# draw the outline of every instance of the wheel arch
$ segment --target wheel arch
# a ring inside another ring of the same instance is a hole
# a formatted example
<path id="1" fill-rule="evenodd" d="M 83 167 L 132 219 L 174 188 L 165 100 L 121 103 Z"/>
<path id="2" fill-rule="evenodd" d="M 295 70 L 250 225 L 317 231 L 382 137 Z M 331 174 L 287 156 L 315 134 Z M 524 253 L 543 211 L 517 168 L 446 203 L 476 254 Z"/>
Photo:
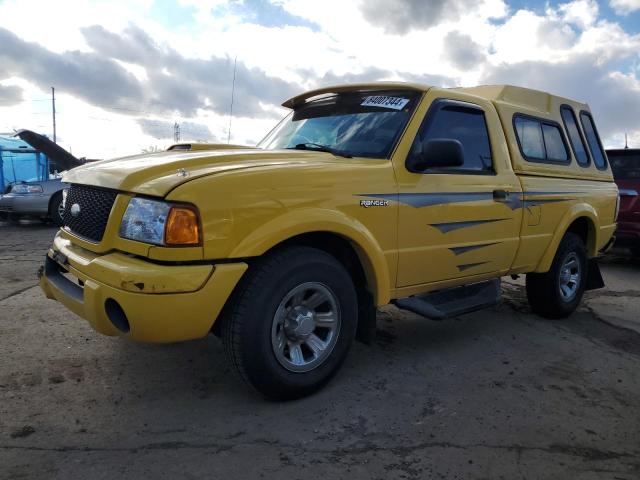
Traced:
<path id="1" fill-rule="evenodd" d="M 51 193 L 48 203 L 47 211 L 48 213 L 51 212 L 51 208 L 54 200 L 58 195 L 62 196 L 63 194 L 63 190 L 61 189 Z"/>
<path id="2" fill-rule="evenodd" d="M 587 204 L 577 204 L 567 211 L 559 223 L 549 244 L 538 265 L 534 271 L 539 273 L 548 271 L 550 268 L 560 243 L 567 232 L 571 232 L 577 234 L 584 241 L 588 258 L 592 258 L 597 256 L 597 250 L 599 230 L 597 226 L 599 222 L 598 214 L 592 206 Z"/>
<path id="3" fill-rule="evenodd" d="M 287 213 L 259 227 L 239 243 L 229 257 L 234 258 L 249 258 L 263 255 L 272 250 L 290 245 L 306 245 L 326 251 L 334 256 L 347 268 L 356 283 L 364 280 L 366 290 L 372 295 L 374 303 L 378 306 L 386 304 L 390 301 L 391 284 L 388 265 L 382 249 L 371 232 L 362 224 L 340 212 L 333 210 L 302 209 Z"/>

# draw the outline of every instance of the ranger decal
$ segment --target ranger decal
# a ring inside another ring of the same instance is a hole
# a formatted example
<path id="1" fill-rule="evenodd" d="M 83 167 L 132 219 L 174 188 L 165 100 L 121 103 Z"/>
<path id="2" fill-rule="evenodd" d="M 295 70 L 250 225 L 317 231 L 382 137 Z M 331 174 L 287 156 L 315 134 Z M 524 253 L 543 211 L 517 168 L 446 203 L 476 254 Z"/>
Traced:
<path id="1" fill-rule="evenodd" d="M 360 200 L 360 206 L 364 207 L 365 208 L 383 206 L 387 206 L 389 205 L 389 201 L 385 199 L 381 199 L 383 200 Z"/>

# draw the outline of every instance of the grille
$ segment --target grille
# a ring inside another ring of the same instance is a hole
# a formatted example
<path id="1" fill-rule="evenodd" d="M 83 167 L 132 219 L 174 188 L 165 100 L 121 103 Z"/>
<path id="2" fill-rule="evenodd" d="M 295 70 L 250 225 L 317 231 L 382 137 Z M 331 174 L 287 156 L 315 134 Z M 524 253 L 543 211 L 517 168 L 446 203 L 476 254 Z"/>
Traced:
<path id="1" fill-rule="evenodd" d="M 118 193 L 117 191 L 81 185 L 72 184 L 68 191 L 66 199 L 64 212 L 62 216 L 65 226 L 74 233 L 87 239 L 94 242 L 100 242 L 104 234 L 110 213 Z"/>

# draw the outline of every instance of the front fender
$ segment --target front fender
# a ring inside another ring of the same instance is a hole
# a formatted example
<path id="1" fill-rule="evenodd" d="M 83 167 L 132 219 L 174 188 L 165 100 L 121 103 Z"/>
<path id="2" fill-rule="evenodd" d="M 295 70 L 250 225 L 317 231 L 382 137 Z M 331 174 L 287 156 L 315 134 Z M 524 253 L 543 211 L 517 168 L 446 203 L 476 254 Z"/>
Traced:
<path id="1" fill-rule="evenodd" d="M 583 217 L 587 218 L 589 225 L 587 248 L 587 254 L 589 258 L 597 256 L 597 246 L 599 242 L 600 229 L 595 227 L 600 224 L 597 211 L 590 205 L 585 203 L 579 203 L 572 206 L 561 219 L 547 248 L 536 268 L 534 272 L 543 273 L 549 271 L 560 243 L 562 239 L 572 223 L 579 218 Z"/>
<path id="2" fill-rule="evenodd" d="M 289 239 L 302 234 L 318 232 L 323 232 L 336 234 L 350 241 L 360 259 L 371 292 L 377 305 L 383 305 L 390 302 L 390 276 L 387 262 L 382 249 L 372 234 L 363 224 L 344 214 L 339 211 L 316 208 L 303 208 L 288 212 L 275 218 L 259 227 L 241 241 L 230 254 L 229 258 L 242 258 L 258 256 L 263 254 L 272 248 Z"/>

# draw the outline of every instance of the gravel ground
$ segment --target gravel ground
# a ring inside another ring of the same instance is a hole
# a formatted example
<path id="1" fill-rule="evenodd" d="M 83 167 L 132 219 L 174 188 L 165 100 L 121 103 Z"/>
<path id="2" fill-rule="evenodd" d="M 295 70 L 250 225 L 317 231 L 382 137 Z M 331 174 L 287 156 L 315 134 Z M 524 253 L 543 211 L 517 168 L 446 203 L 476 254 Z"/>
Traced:
<path id="1" fill-rule="evenodd" d="M 35 273 L 56 230 L 45 226 L 0 226 L 0 464 L 0 478 L 216 478 L 357 479 L 422 478 L 497 479 L 640 479 L 640 263 L 616 254 L 602 262 L 607 289 L 588 293 L 580 310 L 566 321 L 546 321 L 530 314 L 521 281 L 504 283 L 504 300 L 499 307 L 438 323 L 387 306 L 379 312 L 377 341 L 370 347 L 356 343 L 343 369 L 325 390 L 307 399 L 286 403 L 267 402 L 240 384 L 225 362 L 221 344 L 215 337 L 175 345 L 146 345 L 100 336 L 54 301 L 47 301 L 35 286 Z"/>

